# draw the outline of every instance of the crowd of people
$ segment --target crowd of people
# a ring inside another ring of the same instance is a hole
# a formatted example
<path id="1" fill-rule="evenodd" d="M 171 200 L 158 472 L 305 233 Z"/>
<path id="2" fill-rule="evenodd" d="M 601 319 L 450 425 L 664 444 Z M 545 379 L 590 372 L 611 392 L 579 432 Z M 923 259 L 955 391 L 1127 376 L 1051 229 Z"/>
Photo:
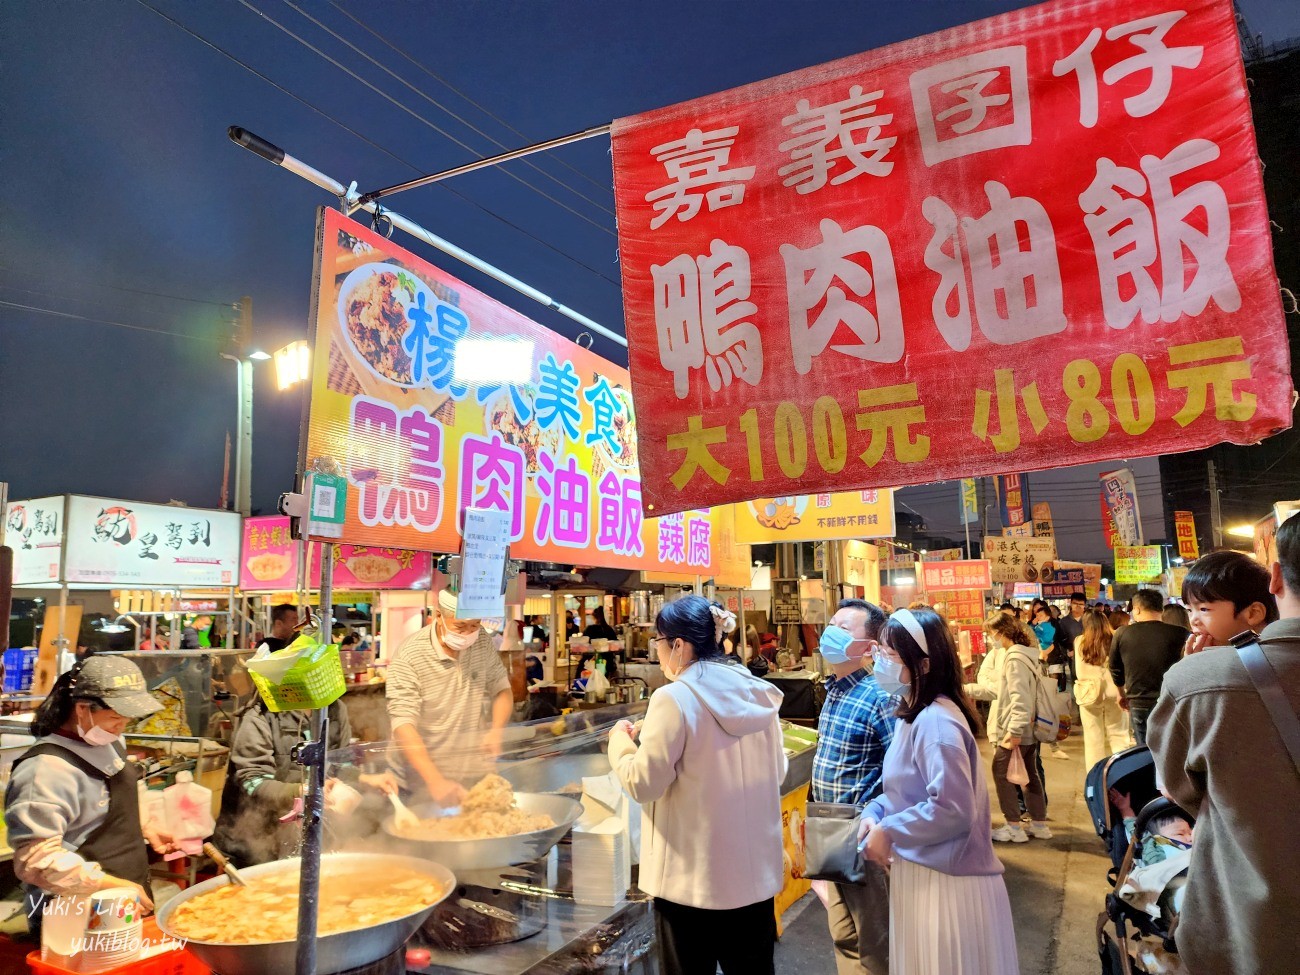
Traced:
<path id="1" fill-rule="evenodd" d="M 1162 816 L 1138 842 L 1144 864 L 1184 854 L 1189 862 L 1177 942 L 1186 973 L 1260 975 L 1292 970 L 1294 918 L 1300 913 L 1299 853 L 1286 839 L 1300 793 L 1300 753 L 1288 750 L 1300 697 L 1300 517 L 1277 530 L 1277 561 L 1267 568 L 1242 553 L 1213 552 L 1191 565 L 1177 607 L 1155 590 L 1138 590 L 1122 617 L 1075 594 L 1066 613 L 1036 602 L 1025 619 L 1008 603 L 986 621 L 987 653 L 969 682 L 952 628 L 939 611 L 922 606 L 890 612 L 858 598 L 841 601 L 818 642 L 828 674 L 809 798 L 860 809 L 856 839 L 866 867 L 862 883 L 817 883 L 839 972 L 902 975 L 1016 975 L 1016 930 L 995 843 L 1050 839 L 1048 797 L 1041 757 L 1043 694 L 1056 695 L 1050 710 L 1078 709 L 1088 768 L 1135 743 L 1149 745 L 1163 792 L 1187 813 L 1184 822 Z M 782 692 L 741 662 L 758 635 L 739 630 L 734 614 L 698 596 L 683 596 L 658 612 L 653 640 L 668 684 L 654 694 L 641 724 L 619 723 L 610 733 L 608 755 L 614 774 L 644 811 L 639 885 L 654 898 L 658 941 L 667 975 L 774 974 L 775 897 L 784 885 L 781 785 L 788 767 L 779 720 Z M 168 853 L 173 840 L 139 819 L 135 783 L 118 743 L 125 724 L 158 709 L 136 665 L 119 658 L 90 657 L 61 678 L 32 723 L 39 743 L 15 763 L 5 799 L 16 875 L 26 883 L 34 924 L 44 896 L 126 885 L 149 894 L 145 844 Z M 429 624 L 403 642 L 389 673 L 388 710 L 400 752 L 391 771 L 358 782 L 374 795 L 412 785 L 445 805 L 463 798 L 461 759 L 478 765 L 498 752 L 511 708 L 510 682 L 480 622 L 456 619 L 457 597 L 442 592 Z M 284 855 L 282 818 L 302 789 L 288 756 L 302 729 L 263 708 L 241 721 L 222 810 L 221 838 L 245 864 Z M 274 613 L 267 651 L 293 640 L 298 618 L 287 609 Z M 1111 796 L 1124 819 L 1137 818 L 1128 795 Z M 348 735 L 345 715 L 330 721 L 341 743 Z M 469 736 L 482 745 L 466 752 L 448 746 Z M 993 751 L 989 769 L 977 740 L 983 734 Z M 992 822 L 990 779 L 1003 822 Z"/>
<path id="2" fill-rule="evenodd" d="M 1294 847 L 1279 842 L 1300 789 L 1300 756 L 1287 753 L 1283 718 L 1273 715 L 1235 646 L 1257 643 L 1293 721 L 1300 699 L 1300 517 L 1277 531 L 1278 561 L 1267 569 L 1244 553 L 1214 552 L 1191 565 L 1178 605 L 1151 588 L 1138 591 L 1127 608 L 1093 605 L 1075 593 L 1066 614 L 1039 600 L 1026 615 L 1007 603 L 986 622 L 987 651 L 973 681 L 966 681 L 952 630 L 941 614 L 920 606 L 890 613 L 860 599 L 842 601 L 821 637 L 820 651 L 829 671 L 809 799 L 859 806 L 859 849 L 870 866 L 862 883 L 813 883 L 826 911 L 838 972 L 903 975 L 1014 975 L 1019 971 L 1010 905 L 994 843 L 1051 838 L 1037 724 L 1044 686 L 1063 714 L 1077 708 L 1087 768 L 1135 745 L 1149 744 L 1163 790 L 1185 813 L 1158 817 L 1138 843 L 1142 863 L 1174 850 L 1191 858 L 1178 945 L 1190 975 L 1259 975 L 1290 970 L 1293 921 L 1300 909 Z M 610 735 L 609 761 L 621 782 L 645 809 L 640 886 L 653 896 L 666 973 L 774 973 L 773 899 L 782 886 L 780 787 L 786 768 L 778 721 L 781 693 L 723 652 L 723 636 L 736 628 L 733 615 L 700 597 L 687 596 L 663 608 L 654 636 L 669 685 L 654 695 L 642 724 L 621 723 Z M 992 826 L 990 795 L 977 738 L 985 733 L 993 749 L 991 777 L 1004 823 Z M 1126 819 L 1136 816 L 1126 796 L 1112 796 Z M 988 702 L 988 719 L 981 721 L 975 701 Z"/>

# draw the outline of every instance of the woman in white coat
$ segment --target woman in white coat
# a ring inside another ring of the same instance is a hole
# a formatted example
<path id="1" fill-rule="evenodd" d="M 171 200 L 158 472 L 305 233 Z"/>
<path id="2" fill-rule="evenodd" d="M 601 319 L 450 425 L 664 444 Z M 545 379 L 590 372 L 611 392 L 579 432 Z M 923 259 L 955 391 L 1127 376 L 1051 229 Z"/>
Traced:
<path id="1" fill-rule="evenodd" d="M 1031 837 L 1050 839 L 1053 835 L 1046 823 L 1046 793 L 1038 768 L 1038 744 L 1034 737 L 1039 657 L 1037 642 L 1024 625 L 1007 616 L 991 621 L 990 628 L 993 639 L 1003 650 L 998 697 L 988 727 L 988 740 L 995 745 L 992 769 L 999 805 L 1005 818 L 1004 825 L 993 830 L 992 837 L 995 842 L 1025 843 Z M 1012 757 L 1018 751 L 1029 778 L 1022 791 L 1032 822 L 1028 832 L 1022 827 L 1016 785 L 1008 780 Z"/>
<path id="2" fill-rule="evenodd" d="M 664 975 L 714 975 L 720 963 L 724 975 L 774 975 L 775 914 L 773 901 L 784 881 L 780 789 L 787 766 L 778 719 L 781 691 L 723 655 L 721 637 L 735 628 L 734 614 L 694 594 L 664 605 L 655 622 L 658 659 L 670 683 L 654 692 L 640 728 L 621 721 L 609 735 L 609 763 L 628 793 L 643 806 L 639 885 L 655 899 L 657 937 Z"/>
<path id="3" fill-rule="evenodd" d="M 988 702 L 990 705 L 987 726 L 997 726 L 997 701 L 1002 679 L 1001 670 L 1005 652 L 1000 642 L 993 637 L 991 626 L 998 619 L 1006 615 L 1000 611 L 984 621 L 985 652 L 977 673 L 976 681 L 964 684 L 964 691 L 970 700 Z"/>
<path id="4" fill-rule="evenodd" d="M 1109 659 L 1114 633 L 1106 614 L 1092 609 L 1082 616 L 1083 632 L 1074 642 L 1077 675 L 1074 692 L 1080 711 L 1084 737 L 1085 767 L 1088 771 L 1108 756 L 1130 747 L 1131 738 L 1127 716 L 1120 705 L 1120 694 L 1109 669 Z"/>

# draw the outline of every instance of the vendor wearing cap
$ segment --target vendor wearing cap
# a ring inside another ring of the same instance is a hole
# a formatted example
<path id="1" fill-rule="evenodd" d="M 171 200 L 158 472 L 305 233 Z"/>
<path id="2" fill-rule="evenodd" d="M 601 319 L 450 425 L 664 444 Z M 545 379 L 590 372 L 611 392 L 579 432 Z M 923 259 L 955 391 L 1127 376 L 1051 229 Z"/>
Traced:
<path id="1" fill-rule="evenodd" d="M 146 841 L 161 854 L 172 850 L 171 838 L 141 824 L 137 788 L 139 769 L 126 759 L 121 736 L 129 722 L 160 710 L 162 705 L 149 694 L 142 672 L 132 661 L 116 656 L 91 656 L 60 677 L 36 713 L 31 727 L 37 742 L 14 762 L 5 798 L 5 819 L 17 877 L 25 884 L 29 926 L 34 933 L 39 931 L 41 906 L 48 896 L 83 894 L 115 887 L 135 888 L 145 909 L 152 909 Z"/>
<path id="2" fill-rule="evenodd" d="M 489 771 L 483 755 L 494 757 L 500 752 L 502 731 L 512 715 L 513 700 L 509 678 L 492 640 L 479 621 L 456 619 L 457 595 L 445 589 L 438 596 L 431 623 L 405 640 L 389 665 L 386 686 L 387 708 L 393 737 L 402 750 L 401 760 L 394 764 L 408 791 L 426 791 L 442 806 L 456 806 L 465 795 L 465 786 Z"/>

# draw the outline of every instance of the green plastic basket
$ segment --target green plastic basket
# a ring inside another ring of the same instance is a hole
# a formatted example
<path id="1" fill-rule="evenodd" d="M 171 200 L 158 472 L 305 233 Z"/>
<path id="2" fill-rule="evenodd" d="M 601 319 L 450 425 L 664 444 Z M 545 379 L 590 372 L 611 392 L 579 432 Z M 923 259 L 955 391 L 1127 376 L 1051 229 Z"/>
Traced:
<path id="1" fill-rule="evenodd" d="M 301 652 L 302 656 L 288 670 L 277 683 L 249 667 L 249 674 L 262 699 L 271 711 L 308 710 L 326 707 L 345 694 L 346 686 L 339 651 L 336 646 L 299 638 L 294 644 L 271 655 L 270 659 L 292 656 Z"/>

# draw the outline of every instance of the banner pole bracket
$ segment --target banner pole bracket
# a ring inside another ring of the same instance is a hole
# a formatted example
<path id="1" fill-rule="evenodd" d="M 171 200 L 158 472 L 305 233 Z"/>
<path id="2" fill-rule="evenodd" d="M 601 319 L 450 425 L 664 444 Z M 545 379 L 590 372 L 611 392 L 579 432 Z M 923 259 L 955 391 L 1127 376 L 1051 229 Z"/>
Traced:
<path id="1" fill-rule="evenodd" d="M 393 225 L 427 244 L 579 324 L 585 329 L 595 333 L 624 348 L 629 344 L 625 336 L 554 300 L 550 296 L 426 229 L 411 219 L 391 210 L 383 210 L 384 215 Z M 343 184 L 286 153 L 281 148 L 238 126 L 228 128 L 228 137 L 237 144 L 279 167 L 290 171 L 325 190 L 339 201 L 341 211 L 350 216 L 358 210 L 366 210 L 374 215 L 380 208 L 377 203 L 357 194 L 355 180 L 346 189 Z M 591 135 L 609 132 L 609 126 L 587 131 Z M 576 136 L 591 137 L 580 133 L 568 141 L 576 141 Z M 558 139 L 550 144 L 560 144 Z"/>

